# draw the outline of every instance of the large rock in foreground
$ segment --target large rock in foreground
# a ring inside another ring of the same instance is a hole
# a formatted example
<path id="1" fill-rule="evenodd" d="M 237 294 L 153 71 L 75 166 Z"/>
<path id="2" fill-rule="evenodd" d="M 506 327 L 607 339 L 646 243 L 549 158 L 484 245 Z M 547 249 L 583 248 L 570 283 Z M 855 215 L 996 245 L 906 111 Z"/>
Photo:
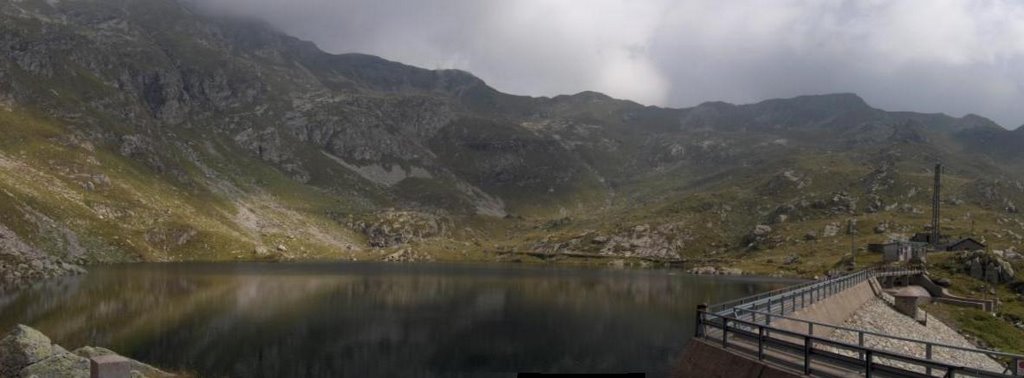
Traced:
<path id="1" fill-rule="evenodd" d="M 0 377 L 35 377 L 46 378 L 51 377 L 86 378 L 90 377 L 90 358 L 99 356 L 118 355 L 114 352 L 103 348 L 83 346 L 72 353 L 60 346 L 52 343 L 50 339 L 39 331 L 23 325 L 18 325 L 8 334 L 0 340 Z M 133 377 L 173 377 L 174 375 L 135 360 L 128 359 Z"/>
<path id="2" fill-rule="evenodd" d="M 74 354 L 57 345 L 53 345 L 53 354 L 42 360 L 31 365 L 24 367 L 19 374 L 20 377 L 56 377 L 79 378 L 90 378 L 90 363 L 88 359 Z"/>
<path id="3" fill-rule="evenodd" d="M 0 377 L 16 377 L 22 369 L 45 359 L 53 354 L 53 347 L 50 339 L 38 331 L 20 324 L 0 341 Z"/>

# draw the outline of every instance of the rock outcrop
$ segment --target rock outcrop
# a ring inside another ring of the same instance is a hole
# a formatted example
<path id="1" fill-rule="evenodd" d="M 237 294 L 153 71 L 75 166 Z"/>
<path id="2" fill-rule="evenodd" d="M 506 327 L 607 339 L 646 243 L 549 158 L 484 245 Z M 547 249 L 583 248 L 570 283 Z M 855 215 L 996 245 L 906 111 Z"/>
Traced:
<path id="1" fill-rule="evenodd" d="M 777 235 L 773 234 L 773 229 L 767 225 L 757 225 L 745 238 L 744 242 L 748 243 L 746 248 L 760 250 L 770 249 L 775 247 L 782 243 L 782 241 Z"/>
<path id="2" fill-rule="evenodd" d="M 742 275 L 744 274 L 742 270 L 738 268 L 731 268 L 725 267 L 717 268 L 713 266 L 703 266 L 699 267 L 695 267 L 688 270 L 688 273 L 692 274 L 701 275 Z"/>
<path id="3" fill-rule="evenodd" d="M 16 234 L 0 223 L 0 293 L 20 288 L 40 280 L 70 274 L 81 274 L 86 271 L 79 265 L 66 262 L 46 254 L 27 244 Z"/>
<path id="4" fill-rule="evenodd" d="M 52 355 L 54 351 L 53 345 L 45 335 L 27 326 L 19 325 L 0 341 L 0 376 L 7 377 L 18 376 L 22 369 L 39 362 Z"/>
<path id="5" fill-rule="evenodd" d="M 378 213 L 371 221 L 353 222 L 352 227 L 361 230 L 366 237 L 370 247 L 377 248 L 383 248 L 399 246 L 425 239 L 443 235 L 448 229 L 444 219 L 438 216 L 422 212 L 408 211 L 385 211 Z"/>
<path id="6" fill-rule="evenodd" d="M 405 262 L 428 261 L 432 261 L 433 257 L 426 253 L 408 248 L 404 248 L 396 252 L 389 254 L 383 258 L 383 261 L 392 262 Z"/>
<path id="7" fill-rule="evenodd" d="M 971 252 L 961 252 L 956 257 L 960 263 L 963 270 L 973 278 L 995 284 L 1006 283 L 1011 283 L 1016 281 L 1015 274 L 1012 264 L 995 254 L 982 251 L 975 251 Z"/>
<path id="8" fill-rule="evenodd" d="M 18 325 L 0 340 L 0 377 L 51 377 L 84 378 L 90 377 L 90 358 L 98 356 L 118 355 L 114 352 L 103 348 L 91 347 L 83 347 L 71 352 L 58 345 L 52 343 L 50 339 L 39 331 L 24 325 Z M 160 378 L 176 376 L 154 367 L 128 358 L 133 377 Z"/>
<path id="9" fill-rule="evenodd" d="M 1024 191 L 1019 179 L 1019 153 L 1024 147 L 1024 133 L 1007 131 L 984 119 L 876 110 L 854 94 L 806 96 L 741 105 L 713 102 L 686 109 L 645 106 L 591 92 L 568 96 L 530 98 L 505 94 L 463 71 L 422 69 L 364 54 L 330 54 L 261 23 L 207 15 L 184 0 L 79 1 L 0 1 L 0 125 L 7 142 L 0 145 L 0 221 L 41 254 L 16 252 L 24 247 L 0 233 L 0 290 L 79 270 L 73 265 L 92 261 L 381 258 L 346 251 L 358 242 L 393 253 L 426 238 L 445 239 L 447 249 L 482 237 L 462 230 L 481 222 L 495 243 L 534 253 L 668 260 L 777 248 L 777 244 L 815 240 L 822 248 L 837 241 L 847 217 L 889 211 L 895 223 L 929 203 L 918 169 L 927 169 L 936 158 L 952 163 L 948 175 L 969 185 L 948 193 L 962 199 L 964 210 L 1017 218 Z M 1020 242 L 1021 228 L 1006 229 L 990 243 L 1001 248 Z M 582 221 L 557 230 L 530 232 L 529 227 L 571 217 Z M 894 223 L 876 233 L 899 232 Z"/>

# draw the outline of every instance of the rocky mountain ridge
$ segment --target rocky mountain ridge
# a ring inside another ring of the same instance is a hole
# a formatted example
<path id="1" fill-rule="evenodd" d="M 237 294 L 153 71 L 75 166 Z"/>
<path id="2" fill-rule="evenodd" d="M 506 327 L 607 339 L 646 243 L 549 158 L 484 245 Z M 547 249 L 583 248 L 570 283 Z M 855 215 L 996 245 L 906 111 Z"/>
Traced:
<path id="1" fill-rule="evenodd" d="M 843 249 L 835 239 L 850 217 L 884 232 L 870 234 L 876 240 L 911 233 L 927 224 L 931 166 L 940 160 L 947 166 L 948 233 L 966 233 L 980 224 L 996 248 L 1021 248 L 1018 206 L 1024 203 L 1024 138 L 982 117 L 883 111 L 853 94 L 804 96 L 745 105 L 711 102 L 685 109 L 649 107 L 591 92 L 549 98 L 506 95 L 465 71 L 426 70 L 362 54 L 331 55 L 258 22 L 208 15 L 173 0 L 4 0 L 0 2 L 0 123 L 0 226 L 59 264 L 131 261 L 330 258 L 335 259 L 383 259 L 398 252 L 433 259 L 508 259 L 508 252 L 587 255 L 664 260 L 695 258 L 745 258 L 750 254 L 781 264 L 794 254 L 839 260 Z"/>

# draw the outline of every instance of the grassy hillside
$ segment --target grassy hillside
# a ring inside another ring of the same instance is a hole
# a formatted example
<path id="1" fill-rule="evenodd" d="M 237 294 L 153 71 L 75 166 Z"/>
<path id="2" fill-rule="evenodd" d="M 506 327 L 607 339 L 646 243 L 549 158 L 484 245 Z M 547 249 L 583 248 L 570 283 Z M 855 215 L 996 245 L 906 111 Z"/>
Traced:
<path id="1" fill-rule="evenodd" d="M 849 220 L 857 220 L 855 247 L 911 235 L 929 224 L 931 169 L 937 161 L 946 165 L 943 231 L 950 235 L 974 235 L 994 249 L 1024 249 L 1019 206 L 1024 205 L 1024 138 L 979 116 L 955 117 L 873 109 L 854 94 L 807 96 L 742 105 L 709 102 L 687 110 L 647 107 L 592 92 L 546 98 L 505 95 L 464 71 L 421 69 L 362 54 L 331 55 L 258 22 L 203 15 L 173 0 L 84 0 L 53 2 L 0 2 L 0 169 L 0 227 L 19 239 L 18 255 L 45 256 L 72 262 L 264 259 L 325 259 L 581 261 L 598 264 L 703 259 L 708 264 L 734 265 L 752 273 L 814 276 L 850 258 Z M 871 261 L 878 257 L 859 253 L 858 260 Z M 0 269 L 17 269 L 20 259 Z"/>

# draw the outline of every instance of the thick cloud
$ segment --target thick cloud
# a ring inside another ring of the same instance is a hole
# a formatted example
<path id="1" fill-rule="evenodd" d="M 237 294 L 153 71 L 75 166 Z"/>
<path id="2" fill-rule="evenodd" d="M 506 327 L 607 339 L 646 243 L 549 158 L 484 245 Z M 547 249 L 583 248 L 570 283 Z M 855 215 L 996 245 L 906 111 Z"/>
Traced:
<path id="1" fill-rule="evenodd" d="M 886 109 L 985 115 L 1012 128 L 1024 121 L 1024 3 L 1017 0 L 644 0 L 526 0 L 504 1 L 454 0 L 203 0 L 208 6 L 265 18 L 288 33 L 313 41 L 328 52 L 362 52 L 428 68 L 458 68 L 472 72 L 500 90 L 516 94 L 553 95 L 595 90 L 647 104 L 681 107 L 711 100 L 742 102 L 815 93 L 858 92 L 872 105 Z"/>

